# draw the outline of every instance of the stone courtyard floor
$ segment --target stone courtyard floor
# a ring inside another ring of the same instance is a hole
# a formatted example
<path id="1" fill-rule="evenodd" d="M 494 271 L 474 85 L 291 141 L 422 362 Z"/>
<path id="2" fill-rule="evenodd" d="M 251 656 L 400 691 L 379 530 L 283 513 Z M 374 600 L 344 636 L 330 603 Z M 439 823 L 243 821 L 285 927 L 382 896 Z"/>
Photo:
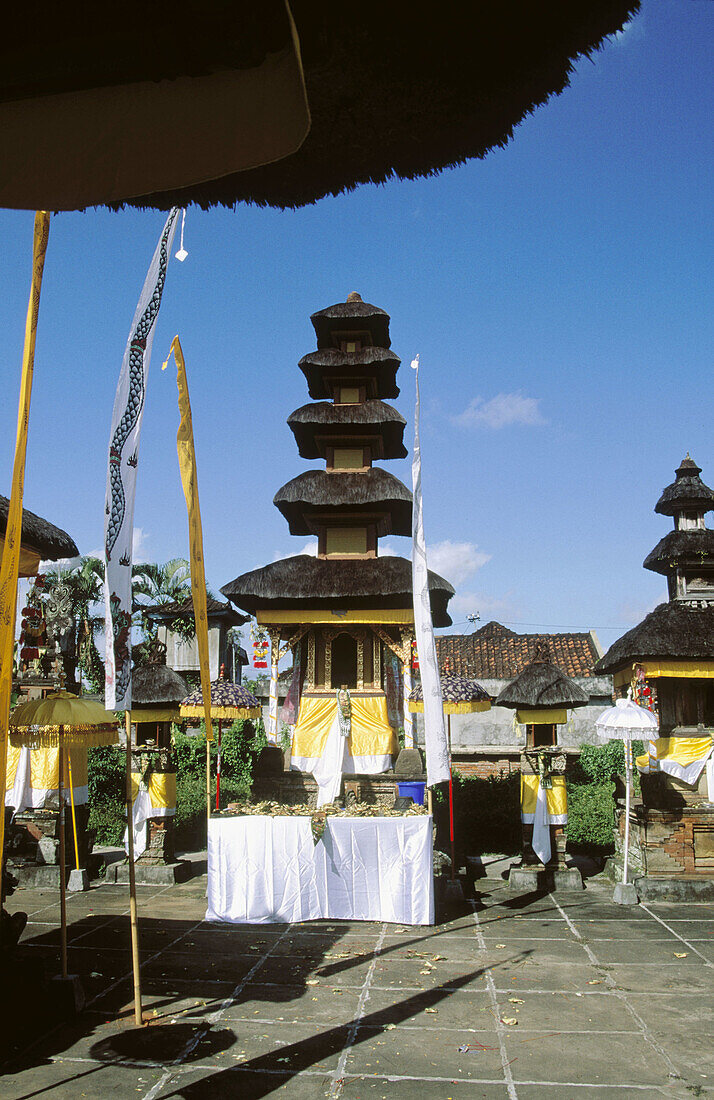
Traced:
<path id="1" fill-rule="evenodd" d="M 473 1097 L 566 1100 L 584 1097 L 714 1097 L 713 1017 L 714 967 L 714 911 L 704 904 L 655 903 L 628 909 L 613 905 L 611 884 L 590 881 L 583 892 L 553 895 L 515 894 L 500 879 L 479 879 L 471 902 L 438 914 L 434 928 L 324 921 L 300 925 L 225 926 L 205 923 L 205 863 L 195 862 L 196 876 L 178 886 L 138 886 L 145 1027 L 137 1029 L 133 1022 L 127 887 L 101 884 L 68 899 L 69 969 L 81 976 L 88 1004 L 79 1016 L 57 1023 L 56 1005 L 41 1002 L 6 1027 L 13 1048 L 1 1067 L 0 1095 L 3 1099 L 136 1097 L 144 1100 L 284 1096 L 300 1100 L 329 1097 L 351 1100 L 460 1100 Z M 19 952 L 25 966 L 57 970 L 59 905 L 56 890 L 18 890 L 6 905 L 30 914 Z M 12 1009 L 17 993 L 3 983 L 5 1010 Z"/>

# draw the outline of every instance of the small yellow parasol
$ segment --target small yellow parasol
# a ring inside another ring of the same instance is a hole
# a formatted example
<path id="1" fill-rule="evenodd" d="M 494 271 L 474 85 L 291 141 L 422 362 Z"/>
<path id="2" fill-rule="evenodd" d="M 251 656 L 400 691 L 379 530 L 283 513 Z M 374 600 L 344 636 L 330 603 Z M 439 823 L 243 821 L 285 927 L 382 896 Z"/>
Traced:
<path id="1" fill-rule="evenodd" d="M 10 716 L 10 743 L 17 747 L 57 747 L 59 751 L 59 866 L 61 926 L 61 955 L 62 977 L 68 978 L 67 956 L 64 805 L 63 780 L 63 755 L 66 748 L 70 781 L 70 792 L 75 848 L 78 863 L 78 847 L 71 778 L 71 746 L 91 747 L 119 743 L 116 717 L 95 700 L 75 696 L 64 690 L 18 705 Z"/>

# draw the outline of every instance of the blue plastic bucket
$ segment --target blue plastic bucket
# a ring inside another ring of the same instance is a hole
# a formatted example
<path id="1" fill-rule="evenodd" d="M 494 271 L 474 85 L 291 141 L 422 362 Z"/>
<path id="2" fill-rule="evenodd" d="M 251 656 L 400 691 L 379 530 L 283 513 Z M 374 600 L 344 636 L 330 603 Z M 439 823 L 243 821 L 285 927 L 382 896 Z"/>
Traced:
<path id="1" fill-rule="evenodd" d="M 424 805 L 424 799 L 426 784 L 425 782 L 397 782 L 399 796 L 411 797 L 416 805 Z"/>

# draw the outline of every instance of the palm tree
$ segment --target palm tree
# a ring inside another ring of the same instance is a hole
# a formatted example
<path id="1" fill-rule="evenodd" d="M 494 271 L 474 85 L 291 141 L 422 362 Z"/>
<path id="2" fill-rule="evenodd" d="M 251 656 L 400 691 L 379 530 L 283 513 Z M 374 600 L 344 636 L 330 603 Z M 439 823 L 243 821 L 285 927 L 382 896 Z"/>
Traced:
<path id="1" fill-rule="evenodd" d="M 145 607 L 174 602 L 182 603 L 191 596 L 190 568 L 188 560 L 177 558 L 163 564 L 151 563 L 143 563 L 135 565 L 132 572 L 132 582 L 134 611 L 140 611 Z"/>

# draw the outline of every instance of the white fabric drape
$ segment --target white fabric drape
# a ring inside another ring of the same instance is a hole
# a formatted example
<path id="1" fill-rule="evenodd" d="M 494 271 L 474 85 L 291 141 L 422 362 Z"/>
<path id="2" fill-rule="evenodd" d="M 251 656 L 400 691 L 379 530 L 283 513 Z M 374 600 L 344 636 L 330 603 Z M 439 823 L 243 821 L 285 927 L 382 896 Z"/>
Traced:
<path id="1" fill-rule="evenodd" d="M 109 448 L 105 516 L 105 603 L 106 625 L 105 702 L 107 710 L 126 710 L 131 706 L 131 631 L 132 597 L 131 591 L 133 523 L 139 443 L 147 379 L 156 319 L 161 302 L 170 252 L 179 212 L 175 207 L 168 216 L 151 262 L 135 312 L 121 367 L 112 416 Z"/>
<path id="2" fill-rule="evenodd" d="M 209 822 L 207 920 L 237 923 L 288 923 L 327 918 L 431 925 L 434 921 L 432 817 L 373 818 L 355 819 L 328 817 L 322 839 L 314 844 L 309 818 L 248 816 L 237 818 L 214 818 Z"/>
<path id="3" fill-rule="evenodd" d="M 450 779 L 449 756 L 444 718 L 442 694 L 433 631 L 423 519 L 419 425 L 420 403 L 417 355 L 411 364 L 416 373 L 416 392 L 412 473 L 413 489 L 413 531 L 412 552 L 413 596 L 415 631 L 423 693 L 427 783 L 430 787 Z"/>
<path id="4" fill-rule="evenodd" d="M 170 817 L 175 815 L 175 807 L 169 807 L 153 806 L 150 794 L 145 784 L 141 783 L 133 804 L 133 836 L 134 860 L 138 859 L 146 850 L 148 830 L 147 825 L 148 820 L 152 818 Z M 125 852 L 129 855 L 128 834 L 128 827 L 124 831 L 123 841 Z"/>
<path id="5" fill-rule="evenodd" d="M 550 828 L 547 809 L 547 791 L 539 781 L 533 825 L 532 847 L 535 853 L 543 864 L 548 864 L 551 857 L 551 843 Z"/>
<path id="6" fill-rule="evenodd" d="M 408 659 L 404 664 L 404 686 L 403 717 L 404 739 L 406 748 L 414 748 L 414 715 L 409 709 L 409 699 L 413 687 L 413 683 L 411 669 L 411 663 Z"/>
<path id="7" fill-rule="evenodd" d="M 278 737 L 278 684 L 279 668 L 278 670 L 279 658 L 278 645 L 271 642 L 271 674 L 269 692 L 269 707 L 268 724 L 266 733 L 269 740 L 277 743 Z"/>

